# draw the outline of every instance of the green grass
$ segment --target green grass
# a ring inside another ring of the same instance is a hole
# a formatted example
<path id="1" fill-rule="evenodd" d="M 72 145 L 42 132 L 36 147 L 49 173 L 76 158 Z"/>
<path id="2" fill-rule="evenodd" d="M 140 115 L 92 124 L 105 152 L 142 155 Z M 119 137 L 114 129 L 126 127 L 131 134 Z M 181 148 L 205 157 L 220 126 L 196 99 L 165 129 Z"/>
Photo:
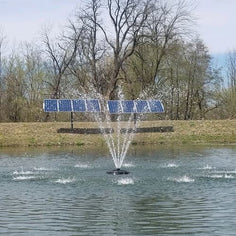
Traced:
<path id="1" fill-rule="evenodd" d="M 197 121 L 145 121 L 141 123 L 141 127 L 172 126 L 174 127 L 174 132 L 166 133 L 148 133 L 136 134 L 132 143 L 133 145 L 150 144 L 166 145 L 173 144 L 177 145 L 180 144 L 236 144 L 236 120 L 199 120 Z M 64 146 L 73 145 L 81 148 L 85 148 L 88 146 L 105 146 L 105 142 L 101 134 L 96 135 L 94 134 L 67 134 L 57 133 L 58 128 L 70 128 L 70 122 L 49 122 L 47 123 L 0 123 L 0 147 L 16 147 L 39 146 Z M 74 122 L 74 128 L 97 128 L 97 124 L 92 122 Z"/>

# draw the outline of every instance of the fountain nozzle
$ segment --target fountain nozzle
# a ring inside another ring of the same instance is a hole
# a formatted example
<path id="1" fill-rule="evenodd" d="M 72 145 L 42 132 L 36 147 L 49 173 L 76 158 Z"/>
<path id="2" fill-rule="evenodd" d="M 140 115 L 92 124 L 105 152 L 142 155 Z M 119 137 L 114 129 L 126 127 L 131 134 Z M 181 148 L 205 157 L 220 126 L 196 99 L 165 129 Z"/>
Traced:
<path id="1" fill-rule="evenodd" d="M 111 171 L 107 171 L 107 174 L 118 175 L 129 174 L 129 172 L 125 170 L 120 170 L 122 169 L 118 168 L 116 169 L 115 169 Z"/>

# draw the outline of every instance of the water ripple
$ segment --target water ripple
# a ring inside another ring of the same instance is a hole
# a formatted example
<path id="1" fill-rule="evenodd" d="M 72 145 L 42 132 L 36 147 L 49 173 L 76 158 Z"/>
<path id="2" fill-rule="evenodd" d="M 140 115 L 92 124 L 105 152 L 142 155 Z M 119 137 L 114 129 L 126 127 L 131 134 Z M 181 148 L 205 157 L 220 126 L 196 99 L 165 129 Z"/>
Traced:
<path id="1" fill-rule="evenodd" d="M 127 185 L 132 184 L 133 185 L 134 184 L 134 180 L 131 178 L 120 178 L 116 181 L 118 185 Z"/>
<path id="2" fill-rule="evenodd" d="M 77 164 L 73 167 L 86 169 L 88 168 L 90 168 L 92 167 L 88 164 L 84 164 L 81 163 Z"/>
<path id="3" fill-rule="evenodd" d="M 167 180 L 169 180 L 180 183 L 190 183 L 196 181 L 194 179 L 189 177 L 185 175 L 181 177 L 172 178 L 174 177 L 167 178 L 169 179 Z"/>
<path id="4" fill-rule="evenodd" d="M 30 180 L 38 178 L 35 176 L 16 176 L 18 177 L 13 177 L 13 180 Z"/>
<path id="5" fill-rule="evenodd" d="M 65 184 L 74 182 L 77 180 L 74 178 L 62 178 L 58 179 L 54 182 L 56 183 Z"/>

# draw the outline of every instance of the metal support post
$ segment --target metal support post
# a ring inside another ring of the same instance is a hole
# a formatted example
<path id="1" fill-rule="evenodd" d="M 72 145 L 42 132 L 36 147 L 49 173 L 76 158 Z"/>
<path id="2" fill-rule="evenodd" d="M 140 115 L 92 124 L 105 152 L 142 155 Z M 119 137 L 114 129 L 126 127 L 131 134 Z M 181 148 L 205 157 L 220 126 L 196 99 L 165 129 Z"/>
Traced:
<path id="1" fill-rule="evenodd" d="M 73 112 L 71 112 L 71 130 L 73 130 L 73 120 L 74 122 L 73 116 Z"/>

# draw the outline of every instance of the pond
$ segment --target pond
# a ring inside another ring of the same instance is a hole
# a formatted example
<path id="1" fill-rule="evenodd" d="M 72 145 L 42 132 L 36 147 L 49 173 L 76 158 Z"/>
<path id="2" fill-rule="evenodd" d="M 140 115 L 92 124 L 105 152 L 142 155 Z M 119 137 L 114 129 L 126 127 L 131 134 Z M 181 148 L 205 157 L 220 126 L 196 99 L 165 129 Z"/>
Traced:
<path id="1" fill-rule="evenodd" d="M 176 148 L 154 147 L 142 147 L 132 146 L 125 160 L 122 168 L 131 171 L 129 175 L 118 176 L 108 175 L 106 171 L 112 170 L 114 166 L 111 158 L 105 151 L 72 149 L 34 150 L 0 150 L 0 234 L 25 235 L 138 235 L 235 235 L 236 229 L 236 147 L 180 147 Z"/>

